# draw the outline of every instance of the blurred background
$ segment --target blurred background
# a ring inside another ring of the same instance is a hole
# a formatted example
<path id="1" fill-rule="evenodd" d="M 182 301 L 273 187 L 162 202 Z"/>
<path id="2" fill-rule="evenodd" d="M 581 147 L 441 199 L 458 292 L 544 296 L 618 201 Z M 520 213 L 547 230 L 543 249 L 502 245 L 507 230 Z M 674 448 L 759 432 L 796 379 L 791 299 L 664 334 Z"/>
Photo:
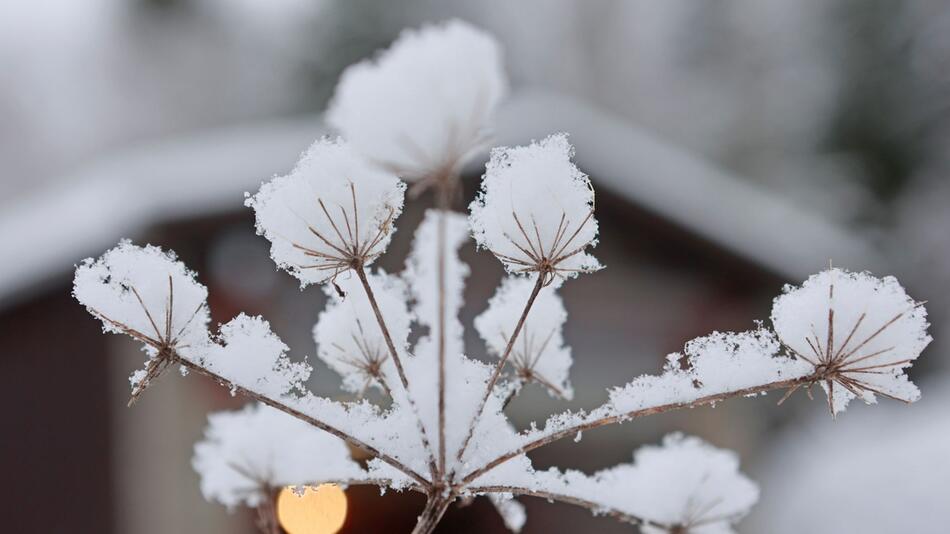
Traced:
<path id="1" fill-rule="evenodd" d="M 762 485 L 762 500 L 740 532 L 942 532 L 950 522 L 945 500 L 950 481 L 950 379 L 944 335 L 950 323 L 950 5 L 943 1 L 807 0 L 640 1 L 632 0 L 425 1 L 307 0 L 37 0 L 0 3 L 0 421 L 0 512 L 8 532 L 170 533 L 253 533 L 252 515 L 204 502 L 189 460 L 210 411 L 242 405 L 223 389 L 202 378 L 167 376 L 132 409 L 127 409 L 128 375 L 142 361 L 134 342 L 100 334 L 100 326 L 69 296 L 73 264 L 101 253 L 124 237 L 175 249 L 210 288 L 214 320 L 223 323 L 241 311 L 264 315 L 298 358 L 316 353 L 310 331 L 324 302 L 317 287 L 301 292 L 291 277 L 275 270 L 242 197 L 270 176 L 288 171 L 308 144 L 326 131 L 320 115 L 343 68 L 389 44 L 403 28 L 457 16 L 491 31 L 502 44 L 513 91 L 499 113 L 497 144 L 523 143 L 558 129 L 571 132 L 579 164 L 596 183 L 602 235 L 596 254 L 609 268 L 567 284 L 562 291 L 571 317 L 565 335 L 574 352 L 574 401 L 552 401 L 541 390 L 530 390 L 510 406 L 516 424 L 525 425 L 567 408 L 593 408 L 606 399 L 605 389 L 661 368 L 663 356 L 711 330 L 746 330 L 768 316 L 773 295 L 829 265 L 898 276 L 917 299 L 927 299 L 935 341 L 911 372 L 925 394 L 916 406 L 857 406 L 832 423 L 822 404 L 798 395 L 777 409 L 774 396 L 677 413 L 593 432 L 532 454 L 537 465 L 596 470 L 629 459 L 633 449 L 678 429 L 740 452 L 744 470 Z M 345 532 L 407 532 L 423 503 L 418 496 L 352 488 Z M 525 498 L 529 516 L 525 532 L 630 532 L 634 529 L 569 506 Z M 462 318 L 467 325 L 484 308 L 503 272 L 498 261 L 468 245 L 462 255 L 473 267 Z M 482 500 L 449 512 L 439 532 L 503 532 L 492 506 Z M 431 200 L 424 197 L 409 206 L 382 267 L 400 270 L 414 229 Z M 317 362 L 311 389 L 326 396 L 341 396 L 336 376 Z M 472 197 L 484 158 L 467 172 L 466 195 Z M 470 328 L 468 351 L 479 358 L 485 350 Z"/>

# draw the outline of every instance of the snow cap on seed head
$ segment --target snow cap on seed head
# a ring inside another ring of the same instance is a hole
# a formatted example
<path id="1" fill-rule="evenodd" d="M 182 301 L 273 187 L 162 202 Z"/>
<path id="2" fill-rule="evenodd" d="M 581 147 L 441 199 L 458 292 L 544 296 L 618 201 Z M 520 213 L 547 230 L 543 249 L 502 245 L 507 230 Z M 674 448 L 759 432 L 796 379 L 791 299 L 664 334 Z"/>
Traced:
<path id="1" fill-rule="evenodd" d="M 866 272 L 858 273 L 832 268 L 812 276 L 799 287 L 785 286 L 785 292 L 774 300 L 772 314 L 774 329 L 782 343 L 795 357 L 812 365 L 819 378 L 818 382 L 828 395 L 828 405 L 833 415 L 844 411 L 850 401 L 857 397 L 868 403 L 875 403 L 878 395 L 906 402 L 915 402 L 921 394 L 905 373 L 930 342 L 926 309 L 910 297 L 894 276 L 878 278 Z"/>
<path id="2" fill-rule="evenodd" d="M 276 263 L 299 279 L 302 285 L 327 281 L 349 268 L 357 261 L 364 265 L 370 263 L 385 250 L 395 229 L 393 223 L 402 211 L 405 185 L 394 175 L 368 162 L 341 139 L 323 138 L 314 143 L 289 174 L 275 178 L 262 186 L 257 194 L 248 198 L 245 204 L 256 211 L 258 233 L 271 240 L 271 255 Z"/>
<path id="3" fill-rule="evenodd" d="M 497 106 L 507 90 L 507 81 L 503 71 L 500 46 L 491 35 L 460 20 L 452 20 L 442 23 L 404 31 L 391 47 L 374 58 L 352 65 L 344 71 L 326 114 L 327 120 L 365 156 L 411 181 L 438 178 L 440 174 L 453 173 L 470 157 L 485 146 Z"/>
<path id="4" fill-rule="evenodd" d="M 496 255 L 510 273 L 542 272 L 548 284 L 556 277 L 564 279 L 601 268 L 600 263 L 584 250 L 596 244 L 598 225 L 594 215 L 594 192 L 588 177 L 572 163 L 573 149 L 566 134 L 558 133 L 527 146 L 494 148 L 487 166 L 479 195 L 470 206 L 470 223 L 476 242 Z"/>

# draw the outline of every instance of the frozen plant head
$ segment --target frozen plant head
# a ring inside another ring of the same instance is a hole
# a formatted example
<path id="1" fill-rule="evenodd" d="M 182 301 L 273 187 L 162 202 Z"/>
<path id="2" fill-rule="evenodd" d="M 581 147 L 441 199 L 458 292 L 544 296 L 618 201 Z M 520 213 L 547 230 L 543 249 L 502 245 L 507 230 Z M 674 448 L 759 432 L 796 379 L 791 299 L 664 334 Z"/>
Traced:
<path id="1" fill-rule="evenodd" d="M 774 300 L 772 319 L 776 333 L 789 352 L 813 367 L 816 381 L 825 391 L 830 412 L 834 415 L 844 410 L 852 399 L 857 397 L 868 403 L 874 403 L 878 395 L 906 402 L 916 401 L 921 393 L 909 380 L 904 370 L 911 366 L 931 340 L 927 330 L 929 325 L 923 304 L 911 299 L 894 277 L 877 278 L 867 273 L 855 273 L 833 268 L 812 276 L 799 287 L 786 286 L 784 294 Z"/>
<path id="2" fill-rule="evenodd" d="M 453 20 L 415 30 L 405 30 L 389 49 L 379 53 L 377 57 L 351 66 L 344 72 L 326 114 L 327 121 L 367 157 L 408 180 L 416 182 L 419 189 L 446 181 L 454 182 L 460 168 L 473 154 L 486 147 L 496 108 L 507 89 L 499 45 L 492 36 L 462 21 Z"/>
<path id="3" fill-rule="evenodd" d="M 342 295 L 328 289 L 329 304 L 320 315 L 313 332 L 320 359 L 341 376 L 344 389 L 362 397 L 370 387 L 377 387 L 391 397 L 390 388 L 398 378 L 384 337 L 377 324 L 371 304 L 355 276 L 343 276 L 338 278 L 337 283 Z M 368 281 L 373 288 L 378 305 L 385 316 L 391 318 L 389 324 L 391 334 L 398 347 L 404 348 L 408 342 L 411 316 L 407 304 L 407 291 L 402 281 L 383 272 L 368 275 Z"/>
<path id="4" fill-rule="evenodd" d="M 570 348 L 564 344 L 562 328 L 567 319 L 567 313 L 561 298 L 553 289 L 539 293 L 517 339 L 512 346 L 509 364 L 513 369 L 514 388 L 531 383 L 541 384 L 552 396 L 568 399 L 572 398 L 573 392 L 569 380 L 569 372 L 572 361 Z M 489 301 L 488 309 L 475 319 L 475 326 L 489 351 L 494 357 L 502 357 L 524 306 L 532 291 L 533 282 L 523 277 L 509 276 L 503 280 L 495 294 Z"/>
<path id="5" fill-rule="evenodd" d="M 369 163 L 342 140 L 324 138 L 314 143 L 302 157 L 290 174 L 278 177 L 263 185 L 257 194 L 247 199 L 246 204 L 255 210 L 258 232 L 271 241 L 271 255 L 276 263 L 299 279 L 302 286 L 332 280 L 339 274 L 357 266 L 368 265 L 385 250 L 395 229 L 394 222 L 402 210 L 405 186 L 395 175 Z"/>
<path id="6" fill-rule="evenodd" d="M 282 487 L 327 482 L 344 483 L 349 480 L 365 478 L 366 473 L 351 457 L 349 449 L 343 441 L 285 413 L 260 404 L 250 404 L 239 410 L 209 414 L 204 440 L 196 444 L 192 463 L 201 478 L 200 485 L 204 497 L 231 508 L 241 505 L 257 507 L 270 497 L 271 492 Z"/>
<path id="7" fill-rule="evenodd" d="M 96 260 L 86 259 L 75 271 L 73 296 L 101 321 L 106 332 L 126 334 L 143 343 L 149 358 L 145 368 L 133 374 L 130 380 L 133 391 L 130 405 L 147 385 L 161 373 L 177 353 L 186 353 L 203 347 L 207 343 L 209 315 L 206 303 L 207 289 L 195 280 L 195 273 L 187 269 L 173 254 L 152 246 L 139 247 L 124 240 Z"/>
<path id="8" fill-rule="evenodd" d="M 619 466 L 603 473 L 604 478 L 621 477 L 624 482 L 616 488 L 629 503 L 631 511 L 644 520 L 643 534 L 729 534 L 734 532 L 731 527 L 749 512 L 758 500 L 759 492 L 756 485 L 739 471 L 738 457 L 733 452 L 716 448 L 695 437 L 673 434 L 665 437 L 661 446 L 644 446 L 635 452 L 633 464 Z"/>
<path id="9" fill-rule="evenodd" d="M 556 134 L 527 146 L 493 149 L 483 179 L 480 193 L 470 207 L 470 224 L 478 245 L 491 251 L 505 266 L 509 273 L 538 273 L 545 278 L 545 283 L 601 269 L 600 263 L 586 251 L 587 247 L 596 245 L 598 225 L 594 215 L 594 193 L 589 178 L 572 163 L 573 151 L 566 134 Z"/>

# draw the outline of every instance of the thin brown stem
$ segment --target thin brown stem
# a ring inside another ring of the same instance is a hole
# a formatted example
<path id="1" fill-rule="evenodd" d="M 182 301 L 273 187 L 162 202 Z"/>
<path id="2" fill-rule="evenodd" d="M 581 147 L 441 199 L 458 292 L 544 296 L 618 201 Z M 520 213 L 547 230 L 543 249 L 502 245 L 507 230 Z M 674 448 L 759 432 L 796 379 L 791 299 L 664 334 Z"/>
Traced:
<path id="1" fill-rule="evenodd" d="M 599 515 L 606 515 L 627 523 L 638 525 L 656 525 L 637 516 L 625 513 L 595 502 L 580 498 L 546 491 L 510 486 L 483 486 L 466 488 L 466 492 L 475 494 L 492 493 L 501 493 L 536 497 L 552 501 L 556 501 L 586 508 Z"/>
<path id="2" fill-rule="evenodd" d="M 526 303 L 522 313 L 507 343 L 505 350 L 496 366 L 491 378 L 488 383 L 484 394 L 469 426 L 468 433 L 457 455 L 457 459 L 461 460 L 473 436 L 480 417 L 489 398 L 490 397 L 506 363 L 510 356 L 515 342 L 522 329 L 533 304 L 540 291 L 544 285 L 545 279 L 545 272 L 539 272 L 537 278 L 535 285 Z"/>
<path id="3" fill-rule="evenodd" d="M 352 267 L 360 280 L 372 309 L 373 309 L 378 324 L 396 368 L 406 394 L 406 398 L 417 420 L 421 440 L 428 453 L 431 475 L 435 480 L 439 472 L 428 438 L 409 388 L 409 383 L 393 340 L 382 314 L 373 290 L 367 278 L 363 264 L 358 262 Z"/>
<path id="4" fill-rule="evenodd" d="M 453 500 L 453 497 L 440 495 L 430 495 L 425 507 L 417 520 L 417 523 L 412 531 L 412 534 L 431 534 L 437 526 L 448 507 Z"/>
<path id="5" fill-rule="evenodd" d="M 437 321 L 438 379 L 438 471 L 441 475 L 445 473 L 446 448 L 445 443 L 446 409 L 445 405 L 446 359 L 446 335 L 445 331 L 446 325 L 446 237 L 447 213 L 443 208 L 438 211 L 437 234 L 437 260 L 438 312 L 439 316 Z M 446 195 L 440 191 L 438 197 L 443 200 Z"/>
<path id="6" fill-rule="evenodd" d="M 372 308 L 384 339 L 398 373 L 400 380 L 408 395 L 409 385 L 400 357 L 393 341 L 392 337 L 383 317 L 374 292 L 370 285 L 362 263 L 357 263 L 353 268 L 357 275 L 364 289 L 371 307 Z"/>
<path id="7" fill-rule="evenodd" d="M 271 488 L 267 490 L 267 496 L 257 508 L 257 525 L 260 531 L 266 534 L 281 534 L 282 531 L 280 527 L 276 511 L 276 502 L 279 490 L 275 488 Z"/>
<path id="8" fill-rule="evenodd" d="M 803 377 L 775 382 L 757 386 L 705 396 L 690 402 L 681 402 L 654 406 L 586 421 L 570 427 L 552 432 L 532 441 L 516 450 L 510 451 L 481 467 L 472 471 L 461 479 L 460 485 L 468 484 L 490 470 L 507 461 L 535 449 L 581 432 L 612 424 L 619 423 L 633 419 L 667 412 L 680 409 L 697 407 L 720 402 L 730 398 L 754 395 L 776 389 L 782 389 L 805 385 L 814 382 L 817 378 L 814 374 Z"/>
<path id="9" fill-rule="evenodd" d="M 406 465 L 369 444 L 329 424 L 260 394 L 240 386 L 196 363 L 176 355 L 175 362 L 190 370 L 210 378 L 233 391 L 283 412 L 331 434 L 364 451 L 368 454 L 383 461 L 412 478 L 422 487 L 429 487 L 430 482 Z"/>

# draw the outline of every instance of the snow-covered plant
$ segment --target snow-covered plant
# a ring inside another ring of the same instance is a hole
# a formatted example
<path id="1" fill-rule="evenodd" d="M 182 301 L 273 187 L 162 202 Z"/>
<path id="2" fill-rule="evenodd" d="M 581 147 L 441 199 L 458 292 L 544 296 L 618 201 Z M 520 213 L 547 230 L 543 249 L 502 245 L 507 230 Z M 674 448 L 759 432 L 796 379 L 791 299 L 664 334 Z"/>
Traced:
<path id="1" fill-rule="evenodd" d="M 304 284 L 325 283 L 330 300 L 314 328 L 318 355 L 357 397 L 351 401 L 332 400 L 309 391 L 305 383 L 313 369 L 304 361 L 294 361 L 265 320 L 241 315 L 211 333 L 205 289 L 172 253 L 123 242 L 97 260 L 88 259 L 76 269 L 74 295 L 112 332 L 127 334 L 145 344 L 146 368 L 132 377 L 134 399 L 170 364 L 207 377 L 260 404 L 233 414 L 215 414 L 194 459 L 205 495 L 226 505 L 273 506 L 268 496 L 281 485 L 362 484 L 421 492 L 428 500 L 413 532 L 430 533 L 452 502 L 488 495 L 511 529 L 519 530 L 526 518 L 515 496 L 535 496 L 582 506 L 636 525 L 648 533 L 727 533 L 757 500 L 757 487 L 740 473 L 736 456 L 677 434 L 635 453 L 634 462 L 595 473 L 533 469 L 529 451 L 601 426 L 771 391 L 824 387 L 833 416 L 856 396 L 869 403 L 881 395 L 912 403 L 920 395 L 904 373 L 929 342 L 925 310 L 892 279 L 828 268 L 799 287 L 788 286 L 774 302 L 771 325 L 736 333 L 716 333 L 687 342 L 682 353 L 670 354 L 661 374 L 641 376 L 611 391 L 605 404 L 589 412 L 564 412 L 519 432 L 504 413 L 508 401 L 533 382 L 558 397 L 570 398 L 571 353 L 560 332 L 568 314 L 557 293 L 562 284 L 602 267 L 589 251 L 598 242 L 593 189 L 587 176 L 575 166 L 568 136 L 559 133 L 522 147 L 493 149 L 469 217 L 450 211 L 459 167 L 481 141 L 489 114 L 504 87 L 494 40 L 462 23 L 455 22 L 404 35 L 390 51 L 344 75 L 330 117 L 357 148 L 342 139 L 317 140 L 290 174 L 271 180 L 246 202 L 256 211 L 258 232 L 270 240 L 273 260 Z M 457 255 L 470 236 L 499 259 L 509 273 L 475 324 L 493 358 L 488 363 L 466 357 L 459 313 L 468 268 Z M 438 207 L 425 213 L 403 273 L 394 276 L 368 267 L 386 249 L 403 205 L 403 185 L 394 172 L 434 188 Z M 353 462 L 339 440 L 369 457 L 364 466 Z M 382 402 L 363 395 L 375 387 Z M 420 329 L 418 340 L 410 344 L 412 327 Z"/>

